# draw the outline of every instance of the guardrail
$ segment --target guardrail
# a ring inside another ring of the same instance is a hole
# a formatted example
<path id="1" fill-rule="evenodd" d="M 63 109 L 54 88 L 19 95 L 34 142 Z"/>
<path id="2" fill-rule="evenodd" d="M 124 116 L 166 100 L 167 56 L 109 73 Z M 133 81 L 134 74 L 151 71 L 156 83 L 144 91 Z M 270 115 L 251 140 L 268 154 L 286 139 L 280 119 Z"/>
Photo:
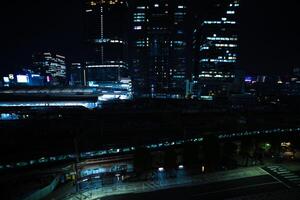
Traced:
<path id="1" fill-rule="evenodd" d="M 25 200 L 39 200 L 45 197 L 50 194 L 50 193 L 54 191 L 54 190 L 58 184 L 60 179 L 60 176 L 57 176 L 49 185 L 45 187 L 34 192 L 28 196 L 22 199 Z"/>

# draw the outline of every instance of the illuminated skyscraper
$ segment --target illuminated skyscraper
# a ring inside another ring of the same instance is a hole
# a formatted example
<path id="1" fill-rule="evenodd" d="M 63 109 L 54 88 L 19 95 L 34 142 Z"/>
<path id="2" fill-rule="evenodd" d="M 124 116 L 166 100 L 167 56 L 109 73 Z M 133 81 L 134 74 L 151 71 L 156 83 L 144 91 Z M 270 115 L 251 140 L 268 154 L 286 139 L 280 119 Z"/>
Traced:
<path id="1" fill-rule="evenodd" d="M 47 85 L 65 85 L 66 83 L 66 66 L 65 57 L 57 54 L 53 54 L 46 52 L 48 53 L 39 53 L 32 55 L 34 71 L 38 72 L 40 75 L 44 76 L 46 80 L 45 81 Z"/>
<path id="2" fill-rule="evenodd" d="M 133 78 L 134 89 L 142 96 L 176 98 L 184 97 L 185 93 L 185 81 L 187 78 L 188 61 L 187 56 L 188 47 L 186 26 L 187 14 L 187 6 L 185 0 L 140 0 L 138 1 L 131 1 L 131 18 L 132 22 L 131 39 L 131 67 Z"/>
<path id="3" fill-rule="evenodd" d="M 224 1 L 216 0 L 214 3 L 212 8 L 199 19 L 199 23 L 194 31 L 193 50 L 195 54 L 194 63 L 195 70 L 193 74 L 194 85 L 194 89 L 198 96 L 210 96 L 227 95 L 234 88 L 234 84 L 233 84 L 238 77 L 238 73 L 236 73 L 238 69 L 237 62 L 238 64 L 238 17 L 240 4 L 238 0 L 228 0 Z"/>
<path id="4" fill-rule="evenodd" d="M 127 50 L 128 45 L 127 38 L 127 31 L 128 25 L 127 21 L 128 7 L 126 1 L 120 0 L 86 0 L 85 14 L 86 16 L 86 35 L 88 56 L 85 64 L 86 66 L 86 74 L 88 86 L 98 86 L 105 82 L 113 82 L 120 81 L 122 77 L 128 77 Z"/>

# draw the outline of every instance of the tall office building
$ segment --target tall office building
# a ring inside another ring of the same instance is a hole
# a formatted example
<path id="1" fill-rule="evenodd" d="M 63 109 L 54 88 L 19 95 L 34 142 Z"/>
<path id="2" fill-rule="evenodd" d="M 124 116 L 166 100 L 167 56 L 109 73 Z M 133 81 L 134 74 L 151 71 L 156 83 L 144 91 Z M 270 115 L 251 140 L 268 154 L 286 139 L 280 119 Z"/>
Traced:
<path id="1" fill-rule="evenodd" d="M 66 64 L 65 57 L 57 54 L 47 53 L 39 53 L 32 55 L 34 71 L 38 72 L 40 75 L 45 77 L 46 86 L 47 85 L 56 85 L 56 86 L 60 85 L 62 86 L 66 84 Z"/>
<path id="2" fill-rule="evenodd" d="M 216 0 L 204 15 L 199 17 L 199 23 L 194 31 L 193 36 L 194 67 L 195 67 L 193 75 L 194 86 L 193 90 L 197 96 L 221 96 L 228 95 L 233 90 L 239 90 L 234 86 L 238 82 L 239 76 L 237 62 L 238 64 L 238 33 L 237 29 L 238 23 L 238 16 L 240 4 L 238 0 L 225 0 L 227 1 Z"/>
<path id="3" fill-rule="evenodd" d="M 187 6 L 185 0 L 140 0 L 130 2 L 131 12 L 131 21 L 132 23 L 130 51 L 131 67 L 134 88 L 139 96 L 174 98 L 185 97 L 185 82 L 187 78 L 188 59 L 187 58 L 188 53 L 187 30 L 186 24 L 187 14 Z"/>
<path id="4" fill-rule="evenodd" d="M 72 86 L 83 86 L 85 85 L 84 76 L 84 70 L 81 63 L 71 63 L 71 64 L 68 71 L 69 76 L 69 85 Z"/>
<path id="5" fill-rule="evenodd" d="M 85 63 L 87 83 L 88 86 L 101 86 L 102 83 L 113 82 L 118 82 L 123 78 L 128 76 L 127 51 L 128 44 L 127 35 L 128 22 L 127 24 L 128 5 L 126 1 L 120 0 L 86 0 L 85 14 L 86 16 L 86 31 L 87 49 L 88 55 Z"/>

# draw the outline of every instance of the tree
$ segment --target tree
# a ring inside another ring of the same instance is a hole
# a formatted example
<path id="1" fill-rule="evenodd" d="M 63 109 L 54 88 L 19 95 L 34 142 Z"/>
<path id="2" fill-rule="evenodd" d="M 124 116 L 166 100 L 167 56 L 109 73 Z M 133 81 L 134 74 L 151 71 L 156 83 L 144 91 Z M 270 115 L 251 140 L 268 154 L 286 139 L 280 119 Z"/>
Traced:
<path id="1" fill-rule="evenodd" d="M 142 148 L 137 148 L 135 151 L 133 161 L 134 169 L 138 177 L 142 177 L 148 172 L 151 170 L 152 170 L 152 157 L 151 152 L 146 148 L 144 148 L 140 147 Z"/>
<path id="2" fill-rule="evenodd" d="M 220 162 L 220 146 L 218 138 L 216 135 L 211 134 L 204 137 L 203 144 L 204 158 L 205 170 L 209 172 L 217 170 L 218 165 Z"/>
<path id="3" fill-rule="evenodd" d="M 235 158 L 237 150 L 237 145 L 235 143 L 231 142 L 227 142 L 223 145 L 222 152 L 222 166 L 223 166 L 227 169 L 232 169 L 237 167 L 237 162 Z"/>
<path id="4" fill-rule="evenodd" d="M 191 167 L 199 163 L 199 145 L 192 143 L 185 143 L 183 147 L 183 161 L 185 166 L 190 167 Z"/>
<path id="5" fill-rule="evenodd" d="M 240 154 L 242 157 L 242 165 L 247 166 L 248 166 L 250 158 L 253 156 L 251 156 L 253 149 L 253 142 L 251 138 L 245 138 L 241 140 Z"/>
<path id="6" fill-rule="evenodd" d="M 175 150 L 176 149 L 168 149 L 165 151 L 164 160 L 164 165 L 167 171 L 167 176 L 169 176 L 173 177 L 174 175 L 174 173 L 177 167 L 177 154 Z"/>

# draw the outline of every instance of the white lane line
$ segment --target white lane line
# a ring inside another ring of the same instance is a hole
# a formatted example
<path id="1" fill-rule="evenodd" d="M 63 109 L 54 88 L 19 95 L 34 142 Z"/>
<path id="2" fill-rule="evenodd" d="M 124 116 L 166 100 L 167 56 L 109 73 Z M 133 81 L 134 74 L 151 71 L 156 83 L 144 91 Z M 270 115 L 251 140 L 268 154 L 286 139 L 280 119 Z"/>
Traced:
<path id="1" fill-rule="evenodd" d="M 279 167 L 274 166 L 270 166 L 266 168 L 273 169 L 278 169 Z"/>
<path id="2" fill-rule="evenodd" d="M 274 181 L 265 183 L 258 184 L 254 184 L 243 186 L 226 189 L 223 189 L 215 191 L 207 192 L 199 194 L 194 195 L 191 197 L 196 197 L 203 196 L 205 195 L 218 193 L 223 192 L 232 191 L 241 189 L 245 189 L 255 187 L 269 185 L 275 184 L 279 184 L 281 183 L 277 181 Z"/>
<path id="3" fill-rule="evenodd" d="M 288 170 L 277 170 L 280 172 L 291 172 Z"/>
<path id="4" fill-rule="evenodd" d="M 290 176 L 285 176 L 283 177 L 289 179 L 292 178 L 299 178 L 299 176 L 294 175 L 288 175 Z"/>
<path id="5" fill-rule="evenodd" d="M 273 169 L 277 169 L 281 167 L 277 166 L 268 166 L 267 168 Z"/>
<path id="6" fill-rule="evenodd" d="M 288 173 L 293 174 L 291 172 L 278 172 L 276 173 L 285 174 L 290 174 Z"/>
<path id="7" fill-rule="evenodd" d="M 290 180 L 295 181 L 300 180 L 299 176 L 298 178 L 292 178 L 288 180 Z"/>
<path id="8" fill-rule="evenodd" d="M 261 169 L 271 176 L 273 178 L 284 185 L 286 187 L 289 189 L 291 188 L 291 187 L 277 178 L 262 168 Z"/>

